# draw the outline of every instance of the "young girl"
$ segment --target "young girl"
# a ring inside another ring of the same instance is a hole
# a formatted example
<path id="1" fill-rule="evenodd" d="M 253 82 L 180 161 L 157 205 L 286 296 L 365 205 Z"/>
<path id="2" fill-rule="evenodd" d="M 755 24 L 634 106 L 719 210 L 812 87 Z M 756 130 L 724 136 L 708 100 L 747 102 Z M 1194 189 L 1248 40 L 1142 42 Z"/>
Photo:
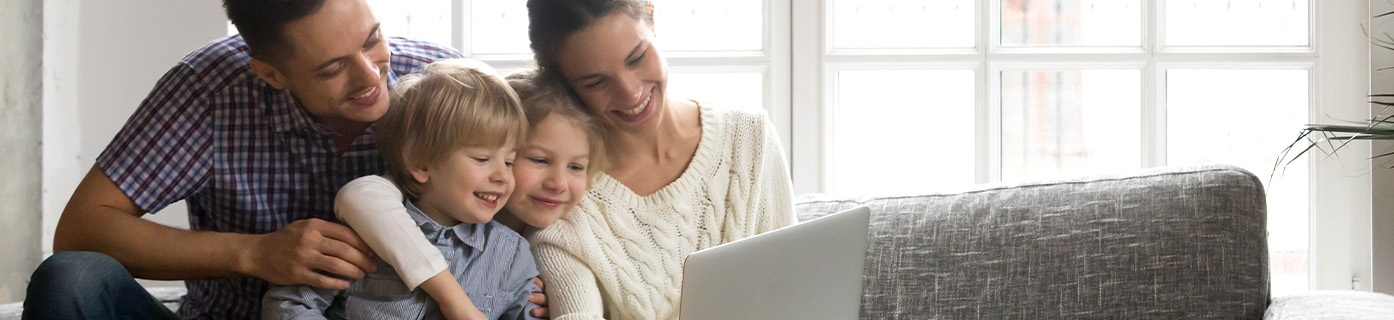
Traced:
<path id="1" fill-rule="evenodd" d="M 603 171 L 603 134 L 599 124 L 570 96 L 565 87 L 554 79 L 541 77 L 536 71 L 525 71 L 508 76 L 509 84 L 520 97 L 529 125 L 529 134 L 519 150 L 513 168 L 516 190 L 495 220 L 525 235 L 551 225 L 576 206 L 584 197 L 589 180 Z M 382 184 L 360 179 L 349 183 L 341 190 L 335 211 L 386 261 L 396 267 L 409 287 L 412 279 L 425 279 L 418 282 L 425 292 L 442 302 L 441 307 L 446 315 L 478 314 L 472 310 L 470 300 L 462 294 L 455 278 L 432 263 L 441 259 L 439 254 L 431 250 L 417 237 L 397 235 L 402 229 L 380 227 L 402 224 L 407 217 L 397 191 Z"/>
<path id="2" fill-rule="evenodd" d="M 590 180 L 603 171 L 604 163 L 603 131 L 600 126 L 555 79 L 545 78 L 533 69 L 509 75 L 508 82 L 519 95 L 529 122 L 529 135 L 524 145 L 519 149 L 514 168 L 514 175 L 517 182 L 517 196 L 511 198 L 503 213 L 495 219 L 526 235 L 551 225 L 576 206 L 584 196 Z"/>
<path id="3" fill-rule="evenodd" d="M 526 120 L 515 93 L 484 64 L 471 60 L 442 60 L 426 66 L 421 75 L 404 77 L 393 92 L 392 107 L 377 125 L 378 148 L 390 167 L 390 177 L 366 176 L 350 183 L 367 191 L 390 194 L 403 219 L 374 221 L 376 227 L 394 231 L 386 234 L 364 234 L 364 240 L 377 248 L 386 243 L 406 243 L 434 255 L 404 263 L 401 255 L 384 255 L 377 271 L 351 283 L 347 291 L 329 290 L 302 285 L 275 288 L 263 298 L 263 318 L 323 318 L 420 319 L 424 317 L 511 319 L 529 318 L 534 305 L 527 301 L 531 293 L 541 290 L 533 282 L 538 273 L 525 240 L 518 233 L 491 219 L 509 201 L 514 189 L 512 166 L 515 156 L 515 142 L 526 134 Z M 412 272 L 424 266 L 441 266 L 434 281 L 415 281 Z M 366 194 L 347 185 L 336 198 L 337 203 Z M 366 227 L 364 221 L 351 216 L 343 217 L 351 226 Z M 424 290 L 414 290 L 418 283 Z"/>

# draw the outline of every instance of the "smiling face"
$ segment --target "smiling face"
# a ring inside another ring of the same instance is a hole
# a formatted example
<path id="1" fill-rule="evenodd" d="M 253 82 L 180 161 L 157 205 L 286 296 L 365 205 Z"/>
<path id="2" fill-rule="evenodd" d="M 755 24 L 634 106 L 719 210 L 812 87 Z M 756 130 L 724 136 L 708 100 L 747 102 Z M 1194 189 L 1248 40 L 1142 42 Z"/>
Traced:
<path id="1" fill-rule="evenodd" d="M 578 95 L 589 110 L 610 130 L 639 134 L 649 134 L 656 131 L 666 107 L 664 100 L 667 81 L 667 68 L 653 42 L 652 26 L 621 12 L 617 12 L 595 21 L 583 29 L 567 37 L 558 52 L 558 64 L 567 83 Z"/>
<path id="2" fill-rule="evenodd" d="M 524 147 L 519 150 L 517 160 L 513 170 L 517 185 L 517 195 L 508 202 L 507 207 L 516 218 L 533 227 L 542 228 L 548 227 L 576 205 L 584 195 L 590 156 L 587 135 L 573 120 L 556 114 L 548 115 L 533 127 Z"/>
<path id="3" fill-rule="evenodd" d="M 256 73 L 274 87 L 289 90 L 307 111 L 319 121 L 340 134 L 355 135 L 382 116 L 388 108 L 387 82 L 390 54 L 379 23 L 363 0 L 329 0 L 315 13 L 285 25 L 284 35 L 293 52 L 285 60 L 272 63 L 254 59 L 251 66 Z"/>
<path id="4" fill-rule="evenodd" d="M 514 187 L 512 168 L 514 156 L 513 139 L 510 138 L 501 148 L 462 147 L 451 153 L 443 160 L 424 168 L 415 168 L 410 170 L 413 179 L 420 183 L 420 193 L 415 203 L 425 214 L 442 225 L 451 226 L 459 222 L 470 223 L 488 223 L 509 199 Z"/>

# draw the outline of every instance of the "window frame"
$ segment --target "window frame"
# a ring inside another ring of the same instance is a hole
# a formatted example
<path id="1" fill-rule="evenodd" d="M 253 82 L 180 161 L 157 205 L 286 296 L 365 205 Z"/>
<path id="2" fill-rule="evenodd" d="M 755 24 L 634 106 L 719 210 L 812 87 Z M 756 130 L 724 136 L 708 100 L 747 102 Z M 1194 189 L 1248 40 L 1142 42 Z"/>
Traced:
<path id="1" fill-rule="evenodd" d="M 1164 0 L 1142 0 L 1142 43 L 1137 47 L 1045 48 L 999 47 L 1000 1 L 977 0 L 976 47 L 971 50 L 857 49 L 831 49 L 831 0 L 793 2 L 792 64 L 793 106 L 792 172 L 796 194 L 822 193 L 826 188 L 830 147 L 828 115 L 836 99 L 834 74 L 848 65 L 876 67 L 910 68 L 948 64 L 972 68 L 977 73 L 976 168 L 979 183 L 989 183 L 1001 180 L 1000 71 L 1025 64 L 1037 67 L 1069 69 L 1082 67 L 1135 68 L 1141 71 L 1142 168 L 1166 165 L 1166 71 L 1176 69 L 1242 69 L 1287 68 L 1307 70 L 1309 79 L 1309 120 L 1315 123 L 1368 117 L 1369 110 L 1363 99 L 1368 83 L 1359 81 L 1363 72 L 1367 81 L 1369 69 L 1352 69 L 1341 53 L 1356 50 L 1365 53 L 1368 47 L 1361 33 L 1349 34 L 1354 23 L 1369 25 L 1369 8 L 1343 8 L 1336 2 L 1308 0 L 1308 45 L 1297 47 L 1242 48 L 1220 47 L 1171 47 L 1164 45 Z M 1349 147 L 1338 160 L 1308 161 L 1310 174 L 1309 243 L 1309 287 L 1314 290 L 1335 289 L 1370 289 L 1370 236 L 1365 223 L 1369 223 L 1371 190 L 1368 145 Z M 1351 285 L 1363 278 L 1367 286 Z"/>

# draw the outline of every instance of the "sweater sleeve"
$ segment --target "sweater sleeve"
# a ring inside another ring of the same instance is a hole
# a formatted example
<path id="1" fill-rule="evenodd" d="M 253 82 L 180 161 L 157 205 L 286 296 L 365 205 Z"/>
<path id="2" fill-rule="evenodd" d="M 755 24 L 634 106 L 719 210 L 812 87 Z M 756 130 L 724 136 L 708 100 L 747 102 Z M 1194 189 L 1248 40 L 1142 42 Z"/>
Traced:
<path id="1" fill-rule="evenodd" d="M 541 235 L 533 240 L 532 248 L 537 261 L 538 270 L 546 286 L 544 290 L 549 302 L 549 311 L 554 320 L 603 319 L 604 307 L 596 277 L 586 264 L 555 242 L 556 238 Z M 550 235 L 556 235 L 555 230 L 548 230 Z M 565 227 L 558 225 L 554 225 L 550 228 Z"/>
<path id="2" fill-rule="evenodd" d="M 763 114 L 755 121 L 759 129 L 753 130 L 755 145 L 748 150 L 759 153 L 750 158 L 755 161 L 751 176 L 750 195 L 748 199 L 746 218 L 750 220 L 748 225 L 753 226 L 753 234 L 763 233 L 794 224 L 798 221 L 793 210 L 791 181 L 784 150 L 771 122 Z"/>
<path id="3" fill-rule="evenodd" d="M 350 182 L 341 188 L 335 200 L 335 211 L 339 219 L 344 222 L 360 236 L 378 256 L 392 266 L 403 280 L 409 290 L 413 290 L 424 281 L 447 269 L 448 265 L 439 250 L 427 241 L 419 227 L 407 212 L 403 200 L 402 194 L 393 183 L 380 176 L 364 176 Z"/>

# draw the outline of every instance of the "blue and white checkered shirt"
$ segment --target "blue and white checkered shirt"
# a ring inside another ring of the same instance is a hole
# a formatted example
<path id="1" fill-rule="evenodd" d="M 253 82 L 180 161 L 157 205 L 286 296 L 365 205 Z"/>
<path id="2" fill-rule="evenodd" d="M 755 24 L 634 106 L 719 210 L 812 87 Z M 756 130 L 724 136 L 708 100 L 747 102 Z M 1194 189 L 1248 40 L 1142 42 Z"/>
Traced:
<path id="1" fill-rule="evenodd" d="M 97 160 L 97 164 L 127 196 L 146 212 L 155 212 L 178 200 L 187 200 L 191 228 L 195 230 L 257 234 L 270 233 L 297 219 L 317 218 L 334 221 L 333 202 L 338 189 L 353 178 L 386 172 L 386 166 L 376 150 L 371 127 L 339 155 L 333 133 L 309 115 L 289 92 L 271 87 L 250 71 L 248 50 L 240 35 L 218 39 L 187 55 L 165 74 Z M 251 276 L 187 281 L 188 292 L 178 312 L 182 318 L 245 319 L 258 317 L 262 297 L 269 283 Z M 398 75 L 415 73 L 431 61 L 461 56 L 456 50 L 429 43 L 390 37 L 391 66 L 388 74 L 390 86 Z"/>
<path id="2" fill-rule="evenodd" d="M 537 306 L 527 301 L 531 293 L 541 291 L 533 281 L 538 272 L 527 241 L 519 234 L 497 222 L 479 224 L 461 223 L 451 227 L 445 227 L 432 220 L 409 201 L 404 201 L 407 211 L 428 240 L 440 251 L 448 263 L 449 269 L 476 307 L 490 319 L 532 319 L 531 310 Z M 422 289 L 410 290 L 391 265 L 378 259 L 378 272 L 367 274 L 364 278 L 352 281 L 348 289 L 342 291 L 302 285 L 290 286 L 274 286 L 264 297 L 262 318 L 272 320 L 283 319 L 445 319 L 437 303 Z"/>

